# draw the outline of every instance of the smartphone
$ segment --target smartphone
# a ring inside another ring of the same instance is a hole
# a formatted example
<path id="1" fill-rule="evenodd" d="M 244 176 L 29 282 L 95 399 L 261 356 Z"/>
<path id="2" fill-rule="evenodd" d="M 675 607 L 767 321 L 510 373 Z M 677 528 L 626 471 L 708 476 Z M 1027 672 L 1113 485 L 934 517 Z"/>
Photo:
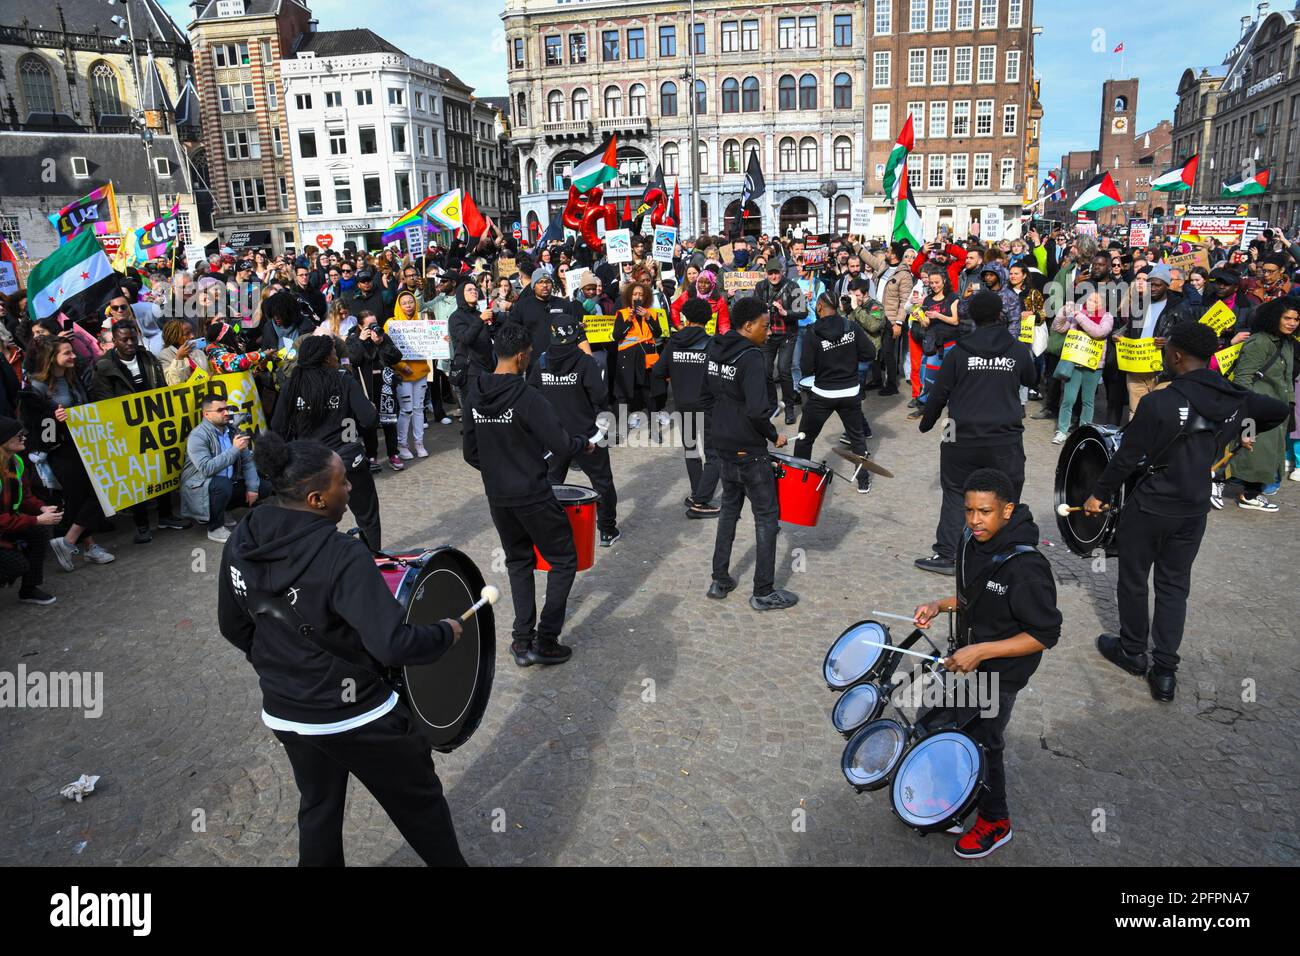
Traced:
<path id="1" fill-rule="evenodd" d="M 194 338 L 189 341 L 190 347 L 201 349 L 207 345 L 206 338 Z"/>

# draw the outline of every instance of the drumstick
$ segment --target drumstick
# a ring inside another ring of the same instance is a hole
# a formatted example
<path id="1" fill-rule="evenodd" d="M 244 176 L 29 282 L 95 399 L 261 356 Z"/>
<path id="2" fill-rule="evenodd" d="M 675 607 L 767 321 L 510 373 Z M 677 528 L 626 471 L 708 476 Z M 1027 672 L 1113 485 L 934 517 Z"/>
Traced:
<path id="1" fill-rule="evenodd" d="M 1228 463 L 1240 449 L 1240 445 L 1230 450 L 1219 460 L 1212 465 L 1211 470 L 1212 476 Z"/>
<path id="2" fill-rule="evenodd" d="M 1066 516 L 1072 513 L 1084 511 L 1085 509 L 1081 506 L 1069 506 L 1063 503 L 1056 507 L 1056 513 L 1061 516 Z M 1109 510 L 1110 504 L 1103 504 L 1102 510 Z"/>
<path id="3" fill-rule="evenodd" d="M 915 625 L 915 618 L 895 614 L 887 612 L 883 612 L 878 610 L 874 610 L 870 612 L 874 616 L 881 616 L 907 622 Z"/>
<path id="4" fill-rule="evenodd" d="M 898 647 L 888 644 L 865 641 L 855 642 L 864 646 L 870 646 L 911 656 L 938 663 L 943 663 L 944 659 L 936 655 L 929 655 L 924 653 Z"/>
<path id="5" fill-rule="evenodd" d="M 480 609 L 489 604 L 494 604 L 499 600 L 500 592 L 498 588 L 491 585 L 487 585 L 482 589 L 480 599 L 476 602 L 459 617 L 459 621 L 463 623 L 468 621 L 470 617 L 474 616 Z"/>

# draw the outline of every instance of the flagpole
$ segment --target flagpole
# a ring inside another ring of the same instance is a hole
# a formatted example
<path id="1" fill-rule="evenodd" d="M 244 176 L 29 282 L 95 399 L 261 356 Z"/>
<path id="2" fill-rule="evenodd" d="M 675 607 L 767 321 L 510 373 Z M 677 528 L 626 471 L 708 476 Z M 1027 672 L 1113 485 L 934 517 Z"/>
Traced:
<path id="1" fill-rule="evenodd" d="M 689 53 L 689 68 L 688 101 L 690 105 L 691 127 L 691 152 L 690 156 L 692 185 L 691 190 L 691 202 L 693 206 L 690 219 L 696 239 L 701 235 L 699 220 L 700 203 L 699 192 L 699 149 L 697 107 L 695 88 L 696 79 L 695 70 L 695 33 L 696 17 L 694 0 L 690 0 L 690 23 L 688 31 Z"/>

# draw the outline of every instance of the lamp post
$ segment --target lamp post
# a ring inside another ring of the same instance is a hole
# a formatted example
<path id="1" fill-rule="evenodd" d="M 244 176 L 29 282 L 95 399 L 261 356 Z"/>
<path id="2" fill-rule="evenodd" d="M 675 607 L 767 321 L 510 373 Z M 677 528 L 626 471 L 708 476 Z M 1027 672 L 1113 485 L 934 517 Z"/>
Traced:
<path id="1" fill-rule="evenodd" d="M 689 74 L 687 84 L 687 93 L 690 106 L 691 128 L 691 213 L 690 220 L 694 234 L 697 238 L 701 232 L 699 220 L 700 203 L 699 152 L 697 109 L 695 85 L 695 55 L 696 51 L 695 34 L 695 1 L 690 1 L 690 19 L 688 31 L 689 55 Z"/>
<path id="2" fill-rule="evenodd" d="M 132 124 L 138 128 L 143 145 L 149 176 L 149 181 L 153 210 L 155 219 L 161 218 L 161 207 L 159 199 L 157 177 L 152 148 L 154 134 L 147 124 L 141 105 L 144 97 L 144 87 L 138 59 L 131 9 L 132 4 L 125 0 L 107 0 L 110 6 L 119 3 L 125 8 L 127 35 L 117 37 L 116 44 L 129 46 L 129 57 L 136 86 L 137 98 L 131 114 Z M 121 26 L 121 17 L 114 17 L 114 22 Z"/>

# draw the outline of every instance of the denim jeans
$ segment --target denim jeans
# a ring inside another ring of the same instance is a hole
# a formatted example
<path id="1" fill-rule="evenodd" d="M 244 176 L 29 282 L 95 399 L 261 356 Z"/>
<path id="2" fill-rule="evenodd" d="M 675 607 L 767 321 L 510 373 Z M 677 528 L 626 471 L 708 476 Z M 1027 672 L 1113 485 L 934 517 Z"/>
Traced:
<path id="1" fill-rule="evenodd" d="M 748 497 L 754 517 L 756 541 L 753 595 L 761 597 L 774 591 L 775 558 L 779 513 L 775 476 L 767 454 L 740 456 L 733 452 L 725 452 L 720 455 L 722 488 L 721 509 L 713 559 L 713 581 L 724 580 L 729 577 L 729 566 L 734 537 L 744 500 Z"/>

